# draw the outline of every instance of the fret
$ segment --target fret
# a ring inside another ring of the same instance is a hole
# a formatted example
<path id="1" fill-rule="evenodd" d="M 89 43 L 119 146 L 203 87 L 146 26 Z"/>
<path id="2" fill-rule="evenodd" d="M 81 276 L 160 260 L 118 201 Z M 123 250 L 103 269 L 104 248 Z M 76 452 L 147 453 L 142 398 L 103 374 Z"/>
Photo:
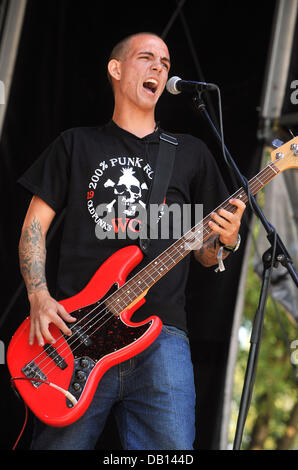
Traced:
<path id="1" fill-rule="evenodd" d="M 213 232 L 209 225 L 209 221 L 212 220 L 209 214 L 189 231 L 176 241 L 155 259 L 117 290 L 105 303 L 111 311 L 118 314 L 122 312 L 125 308 L 136 300 L 156 282 L 160 279 L 192 250 L 190 246 L 203 241 Z M 248 182 L 251 193 L 254 195 L 270 181 L 280 171 L 272 162 Z M 242 200 L 245 204 L 249 200 L 244 188 L 240 188 L 217 208 L 213 212 L 223 208 L 233 213 L 237 208 L 228 201 L 233 198 Z"/>
<path id="2" fill-rule="evenodd" d="M 147 269 L 147 274 L 151 279 L 152 280 L 155 282 L 155 278 L 151 275 L 150 270 L 151 269 Z"/>
<path id="3" fill-rule="evenodd" d="M 176 265 L 175 260 L 172 259 L 170 254 L 168 254 L 168 255 L 173 262 L 174 260 L 174 262 Z"/>
<path id="4" fill-rule="evenodd" d="M 268 165 L 268 166 L 272 167 L 271 168 L 275 173 L 276 174 L 277 174 L 281 171 L 277 168 L 276 167 L 273 162 Z"/>
<path id="5" fill-rule="evenodd" d="M 257 180 L 260 184 L 260 187 L 262 187 L 264 183 L 257 177 L 256 178 L 256 182 Z"/>
<path id="6" fill-rule="evenodd" d="M 156 271 L 160 274 L 164 272 L 165 269 L 168 269 L 163 262 L 159 259 L 154 261 L 154 267 Z M 159 265 L 157 268 L 158 263 Z"/>

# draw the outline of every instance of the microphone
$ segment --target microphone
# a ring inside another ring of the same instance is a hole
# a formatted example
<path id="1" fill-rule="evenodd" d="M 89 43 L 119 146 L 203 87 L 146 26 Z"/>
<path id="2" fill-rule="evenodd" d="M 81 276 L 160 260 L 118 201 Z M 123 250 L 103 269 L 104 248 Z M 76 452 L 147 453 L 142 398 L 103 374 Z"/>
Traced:
<path id="1" fill-rule="evenodd" d="M 200 91 L 213 90 L 217 90 L 217 85 L 210 83 L 191 81 L 186 81 L 176 76 L 173 76 L 167 81 L 166 88 L 169 93 L 176 95 L 182 92 L 188 92 L 192 93 Z"/>

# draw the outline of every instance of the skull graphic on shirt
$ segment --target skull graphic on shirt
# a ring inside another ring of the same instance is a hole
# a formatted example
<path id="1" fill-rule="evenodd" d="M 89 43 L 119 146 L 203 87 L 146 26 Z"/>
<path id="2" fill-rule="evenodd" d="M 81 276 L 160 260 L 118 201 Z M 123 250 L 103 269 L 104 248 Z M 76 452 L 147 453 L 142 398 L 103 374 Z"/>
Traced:
<path id="1" fill-rule="evenodd" d="M 134 175 L 136 175 L 132 168 L 124 168 L 120 170 L 122 174 L 119 178 L 117 182 L 115 182 L 109 179 L 104 183 L 104 188 L 113 187 L 113 193 L 116 197 L 109 203 L 106 206 L 108 212 L 111 212 L 113 207 L 119 197 L 120 206 L 123 208 L 123 214 L 130 216 L 134 216 L 139 203 L 145 209 L 145 203 L 141 200 L 144 190 L 148 190 L 148 186 L 145 182 L 141 183 Z"/>

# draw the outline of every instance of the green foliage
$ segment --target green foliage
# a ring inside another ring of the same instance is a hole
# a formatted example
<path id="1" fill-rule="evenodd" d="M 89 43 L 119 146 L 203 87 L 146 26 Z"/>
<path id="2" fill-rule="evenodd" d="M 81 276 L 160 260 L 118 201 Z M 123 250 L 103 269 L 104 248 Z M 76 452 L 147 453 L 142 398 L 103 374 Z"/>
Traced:
<path id="1" fill-rule="evenodd" d="M 295 368 L 290 360 L 293 349 L 291 351 L 291 343 L 298 339 L 297 325 L 290 318 L 282 307 L 269 297 L 267 303 L 256 377 L 251 404 L 246 422 L 242 443 L 242 449 L 251 449 L 252 437 L 258 427 L 263 437 L 262 443 L 260 448 L 269 450 L 278 448 L 278 442 L 286 432 L 286 425 L 295 404 L 298 400 L 297 390 L 298 382 L 295 378 Z M 230 443 L 234 440 L 242 390 L 250 345 L 250 337 L 253 320 L 258 305 L 261 288 L 261 281 L 254 272 L 252 265 L 253 254 L 252 253 L 247 279 L 245 302 L 239 345 L 239 350 L 234 379 L 234 392 L 230 431 Z M 298 449 L 298 434 L 296 429 L 296 436 L 291 448 Z M 284 342 L 287 337 L 288 344 Z"/>

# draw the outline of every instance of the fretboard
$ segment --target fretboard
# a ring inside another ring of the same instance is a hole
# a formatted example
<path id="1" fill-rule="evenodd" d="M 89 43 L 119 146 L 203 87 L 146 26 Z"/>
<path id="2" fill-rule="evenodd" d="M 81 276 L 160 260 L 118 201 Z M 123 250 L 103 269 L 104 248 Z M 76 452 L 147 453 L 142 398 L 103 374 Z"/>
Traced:
<path id="1" fill-rule="evenodd" d="M 209 214 L 179 239 L 172 244 L 156 258 L 136 274 L 114 293 L 109 299 L 108 304 L 111 311 L 115 314 L 119 314 L 141 296 L 180 261 L 191 251 L 198 248 L 202 245 L 203 241 L 207 239 L 213 230 L 209 227 L 209 221 L 213 220 Z M 250 191 L 254 195 L 278 174 L 281 171 L 271 162 L 253 178 L 248 182 Z M 246 204 L 248 200 L 247 192 L 242 187 L 233 194 L 218 207 L 213 211 L 215 212 L 222 208 L 230 212 L 234 212 L 237 208 L 228 202 L 231 198 L 240 199 Z"/>

